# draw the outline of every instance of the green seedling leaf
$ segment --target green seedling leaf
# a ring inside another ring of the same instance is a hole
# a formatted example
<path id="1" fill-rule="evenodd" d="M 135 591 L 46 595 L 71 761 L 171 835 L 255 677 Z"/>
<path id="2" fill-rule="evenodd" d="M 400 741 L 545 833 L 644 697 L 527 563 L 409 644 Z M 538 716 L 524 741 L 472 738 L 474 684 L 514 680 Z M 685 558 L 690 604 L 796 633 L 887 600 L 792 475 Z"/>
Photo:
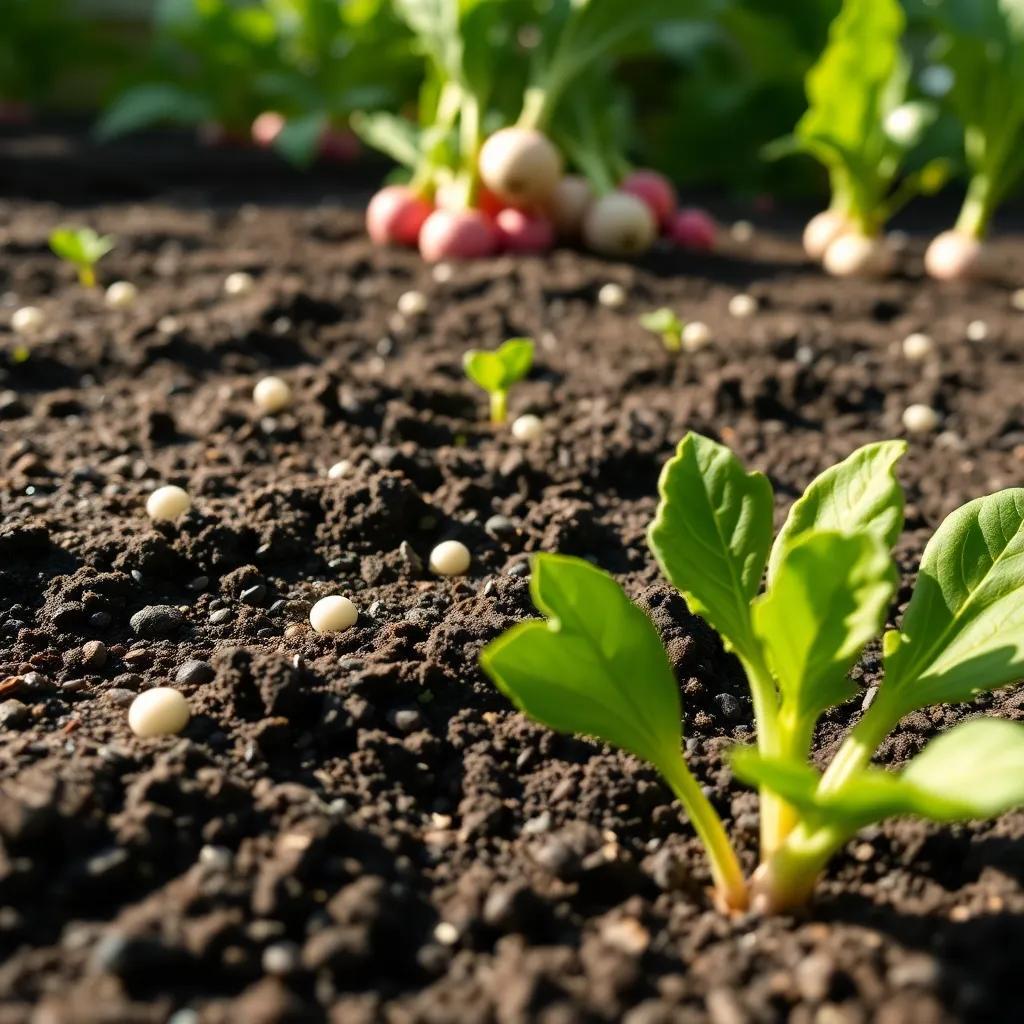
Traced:
<path id="1" fill-rule="evenodd" d="M 701 435 L 690 432 L 680 444 L 674 457 L 664 466 L 659 483 L 660 503 L 648 533 L 649 544 L 666 576 L 681 593 L 692 610 L 707 620 L 723 637 L 727 644 L 741 654 L 753 654 L 757 646 L 752 629 L 750 605 L 759 588 L 772 537 L 772 486 L 766 477 L 759 472 L 747 473 L 729 449 Z"/>
<path id="2" fill-rule="evenodd" d="M 802 533 L 789 547 L 767 592 L 753 605 L 753 625 L 783 697 L 783 718 L 809 741 L 811 728 L 822 711 L 847 699 L 857 691 L 846 675 L 867 643 L 880 633 L 897 584 L 897 574 L 885 541 L 874 533 L 844 534 L 820 529 Z"/>
<path id="3" fill-rule="evenodd" d="M 670 308 L 662 308 L 640 317 L 639 322 L 644 328 L 657 334 L 661 337 L 666 349 L 672 352 L 678 352 L 681 347 L 681 338 L 684 324 Z"/>
<path id="4" fill-rule="evenodd" d="M 116 98 L 97 123 L 96 132 L 100 140 L 107 140 L 158 124 L 190 125 L 211 119 L 214 115 L 212 104 L 202 97 L 177 84 L 155 82 L 130 88 Z"/>
<path id="5" fill-rule="evenodd" d="M 493 423 L 503 423 L 507 417 L 507 394 L 511 387 L 526 376 L 532 365 L 535 347 L 533 340 L 528 338 L 515 338 L 505 342 L 495 351 L 473 349 L 464 354 L 463 366 L 467 377 L 479 386 L 491 396 L 491 418 Z"/>
<path id="6" fill-rule="evenodd" d="M 768 569 L 769 585 L 786 551 L 804 535 L 812 530 L 834 530 L 852 534 L 869 531 L 879 536 L 889 549 L 894 545 L 902 529 L 904 500 L 903 492 L 895 476 L 895 466 L 908 448 L 905 441 L 884 441 L 863 446 L 839 463 L 820 474 L 793 505 L 772 549 Z"/>
<path id="7" fill-rule="evenodd" d="M 530 588 L 534 603 L 548 621 L 521 623 L 484 648 L 480 662 L 497 687 L 529 716 L 559 732 L 587 734 L 631 752 L 664 769 L 680 759 L 681 716 L 678 686 L 656 629 L 609 575 L 578 558 L 544 554 L 534 557 Z"/>
<path id="8" fill-rule="evenodd" d="M 407 119 L 393 114 L 381 111 L 373 113 L 358 113 L 353 115 L 350 120 L 351 127 L 364 142 L 389 156 L 402 166 L 412 170 L 418 165 L 422 155 L 422 140 L 419 128 Z"/>
<path id="9" fill-rule="evenodd" d="M 901 707 L 907 710 L 936 703 L 966 701 L 978 693 L 1005 684 L 1024 674 L 1024 489 L 1014 488 L 972 501 L 948 516 L 927 545 L 921 563 L 918 580 L 900 627 L 899 642 L 889 639 L 890 652 L 886 659 L 886 686 L 898 692 Z"/>
<path id="10" fill-rule="evenodd" d="M 49 239 L 51 250 L 60 258 L 75 266 L 82 284 L 88 287 L 95 286 L 95 264 L 115 247 L 116 239 L 111 235 L 101 236 L 91 228 L 85 227 L 77 228 L 63 227 L 53 230 Z"/>

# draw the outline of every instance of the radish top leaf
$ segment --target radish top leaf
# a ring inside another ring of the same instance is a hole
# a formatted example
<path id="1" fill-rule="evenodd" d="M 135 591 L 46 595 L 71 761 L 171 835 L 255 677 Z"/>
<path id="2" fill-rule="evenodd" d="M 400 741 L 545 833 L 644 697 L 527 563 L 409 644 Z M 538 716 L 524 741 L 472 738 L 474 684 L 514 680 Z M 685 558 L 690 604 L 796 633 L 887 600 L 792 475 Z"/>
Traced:
<path id="1" fill-rule="evenodd" d="M 488 393 L 504 392 L 528 374 L 532 364 L 535 346 L 533 340 L 528 338 L 518 338 L 506 341 L 496 350 L 469 350 L 464 357 L 464 368 L 467 376 Z"/>
<path id="2" fill-rule="evenodd" d="M 90 227 L 59 227 L 52 232 L 49 239 L 50 246 L 55 255 L 79 267 L 91 267 L 116 246 L 116 239 L 111 235 L 102 236 Z"/>

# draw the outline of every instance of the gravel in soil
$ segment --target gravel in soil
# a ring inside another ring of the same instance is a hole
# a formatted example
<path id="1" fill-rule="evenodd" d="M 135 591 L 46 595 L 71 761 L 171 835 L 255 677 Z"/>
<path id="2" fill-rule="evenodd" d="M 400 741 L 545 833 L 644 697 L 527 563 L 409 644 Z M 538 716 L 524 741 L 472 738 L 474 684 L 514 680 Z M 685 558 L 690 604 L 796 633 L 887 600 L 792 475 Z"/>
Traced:
<path id="1" fill-rule="evenodd" d="M 1024 318 L 1009 299 L 1024 270 L 1024 239 L 999 241 L 1006 278 L 992 285 L 938 287 L 920 278 L 921 237 L 912 239 L 906 275 L 878 284 L 829 281 L 802 259 L 792 227 L 779 220 L 713 258 L 659 252 L 633 267 L 565 251 L 431 271 L 413 254 L 375 250 L 364 240 L 355 197 L 248 205 L 194 192 L 76 206 L 34 194 L 0 201 L 0 324 L 21 304 L 39 305 L 47 320 L 24 362 L 10 359 L 21 342 L 0 326 L 0 697 L 0 1020 L 35 1024 L 277 1022 L 674 1022 L 836 1024 L 1019 1020 L 1024 917 L 1024 813 L 952 830 L 906 820 L 867 830 L 834 861 L 813 905 L 797 917 L 726 919 L 708 905 L 706 866 L 677 804 L 650 768 L 596 743 L 554 735 L 515 714 L 475 665 L 481 645 L 530 613 L 527 555 L 544 549 L 586 556 L 616 574 L 661 630 L 683 691 L 689 757 L 752 867 L 757 800 L 729 776 L 724 750 L 752 737 L 750 705 L 736 664 L 659 575 L 644 541 L 659 467 L 688 428 L 718 436 L 775 483 L 779 517 L 811 477 L 867 440 L 901 435 L 904 407 L 921 401 L 939 412 L 938 430 L 913 439 L 900 473 L 907 490 L 907 531 L 897 550 L 907 598 L 922 545 L 944 515 L 969 498 L 1020 482 L 1024 465 Z M 542 416 L 544 435 L 524 445 L 486 424 L 486 400 L 461 374 L 462 351 L 519 335 L 538 339 L 536 368 L 511 397 L 512 412 Z M 83 220 L 121 239 L 101 271 L 140 287 L 130 309 L 109 310 L 46 251 L 50 228 Z M 1008 689 L 967 707 L 937 708 L 907 717 L 879 755 L 896 764 L 949 724 L 980 710 L 1024 720 L 1023 694 Z M 187 694 L 194 715 L 182 735 L 141 741 L 127 729 L 127 707 L 141 690 L 169 684 Z M 636 319 L 662 304 L 709 325 L 715 344 L 692 356 L 670 357 Z M 332 592 L 350 596 L 361 612 L 355 628 L 318 636 L 307 625 L 311 603 Z M 822 725 L 817 749 L 830 751 L 878 680 L 878 658 L 869 651 L 855 672 L 865 693 Z M 150 523 L 144 500 L 164 482 L 187 487 L 193 508 L 175 523 Z M 438 580 L 424 568 L 434 544 L 462 540 L 474 558 L 467 577 Z M 293 405 L 270 417 L 253 408 L 252 386 L 271 372 L 292 384 Z M 905 360 L 901 340 L 925 330 L 936 344 L 923 363 Z M 224 277 L 244 269 L 257 281 L 248 294 L 225 295 Z M 729 299 L 744 291 L 759 302 L 754 317 L 730 316 Z M 424 313 L 401 316 L 397 299 L 412 289 L 427 297 Z M 624 286 L 626 305 L 608 309 L 596 297 L 608 281 Z M 966 340 L 968 323 L 988 324 L 984 341 Z M 16 173 L 31 178 L 31 152 Z"/>

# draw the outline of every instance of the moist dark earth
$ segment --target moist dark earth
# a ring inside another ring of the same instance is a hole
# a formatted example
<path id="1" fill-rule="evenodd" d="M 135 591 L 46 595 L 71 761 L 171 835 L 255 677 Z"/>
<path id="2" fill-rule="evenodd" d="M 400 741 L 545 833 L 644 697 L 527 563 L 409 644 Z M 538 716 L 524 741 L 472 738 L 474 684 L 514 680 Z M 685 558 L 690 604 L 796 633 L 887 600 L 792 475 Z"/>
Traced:
<path id="1" fill-rule="evenodd" d="M 1024 478 L 1024 317 L 1010 302 L 1024 275 L 1024 236 L 1011 230 L 997 242 L 1003 278 L 990 284 L 939 286 L 921 277 L 925 230 L 912 232 L 902 274 L 881 284 L 831 281 L 802 257 L 796 228 L 802 215 L 716 209 L 755 220 L 753 240 L 725 239 L 714 257 L 660 251 L 634 266 L 565 251 L 458 266 L 442 281 L 412 253 L 374 249 L 362 235 L 360 207 L 378 170 L 327 170 L 303 180 L 257 154 L 202 152 L 174 137 L 96 151 L 78 135 L 29 131 L 0 140 L 0 1014 L 3 1024 L 350 1022 L 837 1024 L 1021 1020 L 1024 935 L 1024 813 L 956 829 L 903 820 L 865 831 L 833 861 L 812 905 L 795 917 L 723 917 L 709 904 L 707 867 L 679 807 L 651 768 L 597 743 L 552 734 L 515 713 L 476 667 L 481 645 L 530 614 L 528 555 L 539 550 L 579 554 L 614 572 L 662 631 L 683 695 L 689 758 L 753 868 L 757 801 L 727 770 L 727 748 L 752 738 L 750 706 L 737 665 L 660 576 L 644 539 L 660 466 L 690 428 L 723 440 L 774 482 L 779 517 L 812 476 L 866 441 L 902 435 L 903 408 L 925 401 L 942 417 L 936 432 L 913 438 L 899 473 L 907 493 L 907 530 L 897 550 L 906 602 L 924 541 L 952 508 Z M 524 446 L 486 423 L 486 399 L 461 374 L 462 352 L 521 334 L 538 339 L 536 368 L 511 397 L 512 412 L 543 416 L 545 436 Z M 141 296 L 128 311 L 111 311 L 47 251 L 48 231 L 70 220 L 119 236 L 100 277 L 135 281 Z M 1012 687 L 970 705 L 921 711 L 904 720 L 878 758 L 897 765 L 943 728 L 978 711 L 1024 720 L 1024 694 Z M 140 741 L 127 728 L 127 704 L 152 685 L 175 685 L 189 697 L 194 716 L 182 735 Z M 715 344 L 696 355 L 670 356 L 636 318 L 662 304 L 711 326 Z M 307 625 L 310 603 L 334 591 L 353 597 L 361 618 L 342 636 L 316 636 Z M 194 509 L 172 526 L 149 523 L 144 499 L 163 482 L 187 487 Z M 438 580 L 423 568 L 432 546 L 448 537 L 464 541 L 474 558 L 467 577 Z M 271 371 L 292 383 L 296 401 L 285 414 L 261 417 L 250 400 L 253 383 Z M 47 325 L 25 354 L 8 326 L 13 310 L 29 302 L 45 311 Z M 816 744 L 824 759 L 861 709 L 860 697 L 825 721 Z M 921 329 L 936 340 L 932 358 L 909 364 L 899 343 Z M 256 277 L 251 294 L 227 297 L 224 276 L 242 269 Z M 428 297 L 424 314 L 403 318 L 395 303 L 410 288 Z M 760 302 L 754 317 L 731 317 L 728 300 L 744 290 Z M 871 651 L 854 672 L 866 692 L 879 676 Z M 596 301 L 608 281 L 626 289 L 621 309 Z M 128 620 L 151 605 L 170 609 L 137 632 Z M 988 324 L 985 341 L 966 340 L 968 322 Z M 921 229 L 945 226 L 942 211 L 922 213 Z"/>

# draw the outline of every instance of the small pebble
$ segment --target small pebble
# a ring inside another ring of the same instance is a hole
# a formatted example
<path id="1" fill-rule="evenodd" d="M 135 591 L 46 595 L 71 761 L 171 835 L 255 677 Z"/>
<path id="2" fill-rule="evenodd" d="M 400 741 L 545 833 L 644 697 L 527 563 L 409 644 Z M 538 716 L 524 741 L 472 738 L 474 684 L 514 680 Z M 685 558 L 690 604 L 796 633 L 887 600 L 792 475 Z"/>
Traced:
<path id="1" fill-rule="evenodd" d="M 426 296 L 422 292 L 411 290 L 402 294 L 397 301 L 397 308 L 400 313 L 408 317 L 417 316 L 425 313 L 428 307 L 428 301 Z"/>
<path id="2" fill-rule="evenodd" d="M 133 615 L 130 620 L 131 629 L 139 636 L 150 638 L 160 638 L 168 636 L 176 631 L 184 621 L 181 613 L 176 607 L 165 605 L 154 605 L 145 607 Z"/>
<path id="3" fill-rule="evenodd" d="M 185 728 L 190 716 L 188 700 L 178 691 L 169 687 L 157 687 L 141 693 L 133 702 L 128 713 L 129 726 L 136 735 L 142 737 L 151 737 L 177 734 Z"/>
<path id="4" fill-rule="evenodd" d="M 1024 288 L 1019 288 L 1011 295 L 1011 304 L 1014 309 L 1024 312 Z"/>
<path id="5" fill-rule="evenodd" d="M 281 378 L 276 376 L 267 376 L 258 381 L 253 390 L 253 401 L 261 412 L 271 414 L 282 411 L 290 406 L 292 402 L 292 390 L 289 384 Z"/>
<path id="6" fill-rule="evenodd" d="M 263 951 L 262 958 L 262 967 L 266 974 L 280 976 L 287 975 L 296 970 L 300 962 L 300 951 L 297 945 L 291 942 L 284 941 L 272 944 Z"/>
<path id="7" fill-rule="evenodd" d="M 8 728 L 13 729 L 21 728 L 29 720 L 29 709 L 25 704 L 14 698 L 10 698 L 0 703 L 0 729 Z"/>
<path id="8" fill-rule="evenodd" d="M 902 342 L 902 349 L 904 357 L 908 360 L 914 362 L 921 361 L 930 356 L 934 349 L 934 343 L 929 335 L 919 332 L 915 332 L 908 335 Z"/>
<path id="9" fill-rule="evenodd" d="M 151 493 L 146 503 L 146 512 L 153 521 L 174 520 L 189 510 L 191 506 L 191 499 L 187 491 L 177 485 L 166 485 L 158 488 Z"/>
<path id="10" fill-rule="evenodd" d="M 320 633 L 342 632 L 354 625 L 358 617 L 358 610 L 354 603 L 348 598 L 340 595 L 331 595 L 321 599 L 315 603 L 310 611 L 309 618 L 310 623 L 315 632 Z"/>
<path id="11" fill-rule="evenodd" d="M 208 620 L 210 624 L 215 625 L 225 624 L 233 619 L 234 615 L 233 611 L 229 608 L 220 608 L 211 613 Z"/>
<path id="12" fill-rule="evenodd" d="M 968 340 L 974 342 L 981 342 L 986 340 L 989 336 L 989 328 L 987 322 L 982 320 L 974 320 L 966 325 L 965 334 Z"/>
<path id="13" fill-rule="evenodd" d="M 84 644 L 82 648 L 82 662 L 84 667 L 95 670 L 101 669 L 105 665 L 107 658 L 107 650 L 106 645 L 102 642 L 95 639 Z"/>
<path id="14" fill-rule="evenodd" d="M 251 605 L 257 605 L 261 604 L 265 601 L 267 594 L 267 587 L 263 584 L 256 584 L 241 591 L 238 599 L 243 603 Z"/>
<path id="15" fill-rule="evenodd" d="M 331 479 L 338 479 L 347 476 L 351 470 L 352 466 L 349 460 L 343 459 L 333 464 L 327 471 L 327 476 Z"/>
<path id="16" fill-rule="evenodd" d="M 230 273 L 224 281 L 223 289 L 225 293 L 230 296 L 241 296 L 250 293 L 255 286 L 255 280 L 252 275 L 243 271 Z"/>
<path id="17" fill-rule="evenodd" d="M 183 684 L 204 684 L 213 680 L 216 674 L 212 665 L 208 662 L 196 659 L 192 659 L 183 663 L 177 670 L 174 677 L 175 682 Z"/>
<path id="18" fill-rule="evenodd" d="M 112 309 L 125 309 L 134 304 L 138 297 L 138 289 L 134 284 L 128 281 L 116 281 L 105 290 L 105 304 Z"/>
<path id="19" fill-rule="evenodd" d="M 623 286 L 613 282 L 603 285 L 600 289 L 597 296 L 598 303 L 603 306 L 609 308 L 618 308 L 623 306 L 626 302 L 627 298 L 627 294 Z"/>
<path id="20" fill-rule="evenodd" d="M 454 273 L 454 269 L 451 264 L 442 262 L 437 264 L 433 267 L 432 274 L 433 279 L 439 283 L 448 283 L 453 277 Z"/>
<path id="21" fill-rule="evenodd" d="M 939 415 L 935 409 L 922 403 L 916 403 L 907 407 L 902 414 L 902 422 L 904 427 L 908 432 L 918 434 L 929 433 L 935 430 L 939 424 Z"/>
<path id="22" fill-rule="evenodd" d="M 683 350 L 689 353 L 694 353 L 709 346 L 712 341 L 712 334 L 707 324 L 701 321 L 691 321 L 684 325 L 681 334 L 681 342 Z"/>
<path id="23" fill-rule="evenodd" d="M 543 421 L 538 416 L 531 414 L 525 414 L 516 418 L 511 425 L 511 433 L 516 440 L 525 443 L 531 442 L 539 439 L 544 433 Z"/>
<path id="24" fill-rule="evenodd" d="M 755 231 L 754 225 L 749 220 L 738 220 L 731 225 L 730 232 L 732 239 L 740 243 L 749 243 L 753 238 Z"/>
<path id="25" fill-rule="evenodd" d="M 745 293 L 740 293 L 731 297 L 728 304 L 728 310 L 731 315 L 738 318 L 746 318 L 750 317 L 756 313 L 758 308 L 758 301 L 752 296 Z"/>
<path id="26" fill-rule="evenodd" d="M 459 541 L 450 540 L 439 543 L 432 551 L 429 560 L 429 569 L 437 575 L 448 576 L 464 575 L 469 568 L 471 561 L 471 556 L 467 547 Z"/>
<path id="27" fill-rule="evenodd" d="M 14 332 L 21 335 L 29 335 L 37 333 L 44 326 L 45 320 L 44 313 L 36 306 L 26 306 L 15 311 L 11 318 L 11 327 Z"/>
<path id="28" fill-rule="evenodd" d="M 449 922 L 440 922 L 435 928 L 433 933 L 436 940 L 443 945 L 450 946 L 456 944 L 459 938 L 459 933 L 457 927 L 453 924 Z"/>
<path id="29" fill-rule="evenodd" d="M 517 528 L 515 523 L 507 517 L 499 514 L 495 514 L 487 519 L 484 525 L 484 529 L 487 534 L 493 537 L 498 538 L 506 537 L 514 534 Z"/>

